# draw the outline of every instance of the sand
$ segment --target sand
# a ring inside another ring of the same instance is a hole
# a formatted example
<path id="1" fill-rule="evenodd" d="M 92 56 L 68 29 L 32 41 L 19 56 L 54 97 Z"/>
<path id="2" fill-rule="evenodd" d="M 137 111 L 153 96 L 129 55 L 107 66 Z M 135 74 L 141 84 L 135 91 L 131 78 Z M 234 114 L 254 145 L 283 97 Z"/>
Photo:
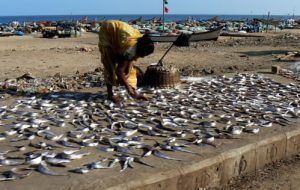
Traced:
<path id="1" fill-rule="evenodd" d="M 284 54 L 291 51 L 299 51 L 300 37 L 300 32 L 297 30 L 286 30 L 275 33 L 262 33 L 266 38 L 244 38 L 220 37 L 218 41 L 192 43 L 189 48 L 179 48 L 175 47 L 166 57 L 164 61 L 166 65 L 172 65 L 180 69 L 182 75 L 199 76 L 211 73 L 212 71 L 217 74 L 239 71 L 248 71 L 260 69 L 269 69 L 271 65 L 276 64 L 284 65 L 288 61 L 276 61 L 276 56 Z M 98 41 L 97 34 L 91 33 L 85 33 L 82 37 L 78 38 L 52 39 L 44 39 L 36 36 L 14 37 L 4 37 L 0 38 L 0 65 L 1 69 L 0 80 L 17 77 L 27 72 L 29 72 L 38 77 L 45 77 L 60 73 L 63 75 L 72 75 L 78 71 L 82 73 L 89 71 L 93 71 L 96 67 L 102 66 L 98 49 Z M 145 58 L 140 60 L 139 66 L 145 70 L 148 64 L 157 62 L 170 44 L 156 44 L 155 53 Z M 298 40 L 290 39 L 284 39 L 284 34 L 293 33 L 293 36 L 298 36 Z M 81 48 L 85 48 L 91 52 L 80 51 Z"/>

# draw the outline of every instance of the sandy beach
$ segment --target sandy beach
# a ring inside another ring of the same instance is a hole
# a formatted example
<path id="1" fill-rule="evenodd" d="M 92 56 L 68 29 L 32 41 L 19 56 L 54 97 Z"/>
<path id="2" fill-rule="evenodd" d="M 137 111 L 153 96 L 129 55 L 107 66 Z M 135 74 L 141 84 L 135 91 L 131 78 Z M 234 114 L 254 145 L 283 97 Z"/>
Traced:
<path id="1" fill-rule="evenodd" d="M 300 30 L 284 30 L 279 32 L 261 33 L 265 37 L 260 38 L 252 37 L 221 37 L 216 41 L 205 41 L 193 43 L 187 48 L 175 48 L 169 53 L 165 59 L 165 64 L 178 68 L 182 76 L 196 76 L 219 75 L 246 71 L 253 72 L 265 70 L 270 71 L 272 65 L 286 66 L 299 60 L 299 57 L 291 57 L 287 59 L 278 59 L 291 52 L 300 52 Z M 82 37 L 76 38 L 46 39 L 35 36 L 13 37 L 6 37 L 0 38 L 0 64 L 2 71 L 0 77 L 0 81 L 7 79 L 14 79 L 28 72 L 38 78 L 46 78 L 59 73 L 63 76 L 71 76 L 77 73 L 83 73 L 93 71 L 98 67 L 102 67 L 100 59 L 100 54 L 98 50 L 98 39 L 97 34 L 91 33 L 84 33 Z M 34 179 L 39 179 L 41 184 L 49 184 L 43 189 L 65 189 L 67 183 L 70 189 L 100 189 L 97 183 L 99 179 L 103 180 L 103 187 L 107 187 L 112 186 L 116 183 L 122 184 L 127 179 L 137 179 L 140 175 L 146 178 L 149 173 L 154 175 L 162 170 L 167 172 L 175 164 L 171 162 L 157 162 L 154 158 L 149 158 L 153 163 L 157 163 L 157 168 L 153 169 L 145 168 L 138 166 L 137 171 L 131 170 L 127 173 L 120 173 L 117 169 L 104 173 L 89 174 L 84 177 L 75 174 L 62 178 L 54 178 L 50 185 L 48 176 L 35 173 L 33 177 L 18 181 L 15 184 L 7 182 L 0 184 L 3 189 L 11 189 L 12 186 L 18 189 L 25 186 L 30 187 L 35 184 L 32 189 L 40 189 Z M 277 126 L 272 130 L 263 129 L 262 136 L 243 136 L 244 139 L 230 140 L 220 143 L 220 152 L 229 148 L 245 145 L 249 140 L 260 140 L 275 134 L 285 132 L 290 128 L 282 128 Z M 156 63 L 171 44 L 156 44 L 155 53 L 145 58 L 140 60 L 139 66 L 144 70 L 151 63 Z M 216 150 L 209 147 L 202 150 L 205 156 L 207 157 L 217 154 Z M 271 186 L 273 178 L 269 175 L 270 183 L 259 186 L 262 189 L 271 188 L 273 189 L 278 186 Z M 94 151 L 87 161 L 92 161 L 97 159 L 98 151 Z M 237 188 L 242 190 L 241 186 L 245 181 L 240 182 L 229 187 L 233 189 Z M 9 104 L 9 101 L 14 101 L 16 97 L 11 97 L 1 102 L 1 105 Z M 185 157 L 195 163 L 201 159 L 190 155 Z M 254 185 L 261 182 L 254 181 L 252 185 L 249 181 L 248 186 L 258 187 Z M 251 181 L 255 177 L 249 176 L 246 180 Z M 282 181 L 285 187 L 289 186 L 288 182 Z M 299 167 L 299 159 L 293 162 Z M 76 167 L 84 161 L 78 161 Z M 287 169 L 284 176 L 289 176 Z M 85 184 L 87 180 L 92 183 Z M 89 91 L 89 89 L 83 89 L 83 91 Z M 177 164 L 181 167 L 185 164 Z M 296 177 L 300 176 L 299 171 Z M 294 125 L 292 129 L 297 128 Z M 268 166 L 272 168 L 277 166 Z"/>
<path id="2" fill-rule="evenodd" d="M 205 41 L 194 43 L 188 48 L 174 48 L 167 56 L 164 61 L 166 65 L 172 65 L 178 68 L 182 75 L 197 76 L 202 76 L 208 74 L 218 74 L 241 71 L 250 71 L 262 69 L 269 69 L 273 64 L 286 65 L 290 60 L 278 61 L 276 56 L 284 55 L 288 52 L 299 51 L 300 33 L 298 30 L 284 30 L 270 33 L 261 33 L 265 38 L 248 38 L 226 37 L 220 37 L 218 41 Z M 65 76 L 74 74 L 78 71 L 81 73 L 92 71 L 98 67 L 102 67 L 100 56 L 97 45 L 98 41 L 97 34 L 91 33 L 84 33 L 82 37 L 76 38 L 72 38 L 46 39 L 35 36 L 15 37 L 4 37 L 0 38 L 0 65 L 2 71 L 0 77 L 1 80 L 18 77 L 27 72 L 37 77 L 46 77 L 59 73 Z M 157 62 L 170 44 L 156 44 L 155 53 L 146 58 L 140 60 L 139 66 L 145 70 L 149 64 Z"/>

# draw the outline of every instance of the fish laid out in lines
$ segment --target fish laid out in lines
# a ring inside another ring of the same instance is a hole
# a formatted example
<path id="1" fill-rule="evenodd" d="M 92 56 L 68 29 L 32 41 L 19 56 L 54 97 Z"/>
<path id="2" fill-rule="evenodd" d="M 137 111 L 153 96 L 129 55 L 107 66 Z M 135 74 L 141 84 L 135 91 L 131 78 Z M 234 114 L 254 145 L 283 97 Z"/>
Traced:
<path id="1" fill-rule="evenodd" d="M 17 172 L 17 168 L 12 168 L 11 170 L 2 172 L 0 174 L 0 181 L 12 181 L 18 179 L 22 179 L 27 177 L 31 175 L 32 173 L 32 171 L 24 173 Z"/>
<path id="2" fill-rule="evenodd" d="M 124 101 L 119 105 L 93 94 L 85 96 L 68 93 L 51 94 L 45 97 L 32 96 L 18 99 L 10 105 L 0 107 L 0 143 L 10 144 L 10 147 L 0 148 L 0 181 L 9 181 L 21 179 L 29 176 L 34 171 L 51 176 L 65 176 L 70 172 L 81 174 L 111 169 L 119 167 L 121 172 L 125 172 L 128 168 L 145 167 L 154 167 L 147 159 L 153 157 L 162 161 L 187 161 L 180 155 L 187 154 L 194 156 L 204 156 L 202 146 L 207 146 L 211 149 L 218 147 L 219 141 L 231 140 L 243 138 L 243 135 L 257 135 L 263 130 L 270 130 L 275 126 L 287 127 L 291 124 L 297 122 L 300 116 L 300 83 L 283 84 L 256 74 L 237 74 L 232 77 L 217 76 L 210 79 L 187 83 L 177 89 L 159 89 L 143 88 L 139 89 L 139 93 L 147 93 L 152 99 L 144 102 L 134 101 L 128 97 L 122 87 L 115 94 L 125 94 Z M 83 161 L 89 157 L 89 162 L 78 167 L 70 168 L 71 164 L 77 160 Z M 19 172 L 18 167 L 24 167 L 28 166 L 32 171 L 28 172 Z M 57 172 L 56 167 L 60 167 L 60 171 L 64 169 L 65 172 Z M 92 156 L 95 160 L 91 161 Z"/>

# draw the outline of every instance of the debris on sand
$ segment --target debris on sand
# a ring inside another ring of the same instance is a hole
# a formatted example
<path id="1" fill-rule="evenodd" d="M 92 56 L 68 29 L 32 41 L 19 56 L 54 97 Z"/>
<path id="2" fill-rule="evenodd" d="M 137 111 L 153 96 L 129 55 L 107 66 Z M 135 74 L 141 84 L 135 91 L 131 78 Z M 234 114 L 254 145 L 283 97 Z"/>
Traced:
<path id="1" fill-rule="evenodd" d="M 298 52 L 287 52 L 287 53 L 283 55 L 279 55 L 275 56 L 277 61 L 293 61 L 295 58 L 300 57 L 300 53 Z"/>
<path id="2" fill-rule="evenodd" d="M 26 73 L 21 76 L 14 79 L 8 79 L 3 82 L 0 82 L 0 89 L 5 90 L 9 90 L 13 93 L 24 93 L 28 94 L 41 93 L 55 92 L 63 90 L 74 91 L 80 89 L 94 87 L 102 87 L 104 84 L 104 77 L 103 73 L 101 69 L 97 69 L 96 71 L 92 72 L 88 72 L 80 75 L 79 72 L 73 76 L 64 76 L 60 73 L 58 73 L 53 76 L 49 77 L 45 79 L 36 78 L 30 73 Z"/>

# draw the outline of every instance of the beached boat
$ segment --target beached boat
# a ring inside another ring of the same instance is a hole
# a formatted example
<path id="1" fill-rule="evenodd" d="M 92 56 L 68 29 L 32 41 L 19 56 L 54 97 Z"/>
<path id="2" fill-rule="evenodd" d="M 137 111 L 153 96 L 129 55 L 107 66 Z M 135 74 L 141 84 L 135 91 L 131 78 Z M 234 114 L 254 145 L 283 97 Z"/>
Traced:
<path id="1" fill-rule="evenodd" d="M 195 33 L 191 34 L 190 41 L 191 42 L 203 41 L 212 40 L 217 40 L 220 35 L 221 31 L 222 31 L 223 27 L 219 27 L 210 31 L 198 33 Z M 177 35 L 171 36 L 156 36 L 152 35 L 154 36 L 150 36 L 153 42 L 174 42 L 177 38 L 178 37 Z"/>
<path id="2" fill-rule="evenodd" d="M 11 32 L 0 32 L 0 37 L 6 37 L 15 35 L 15 33 Z"/>

